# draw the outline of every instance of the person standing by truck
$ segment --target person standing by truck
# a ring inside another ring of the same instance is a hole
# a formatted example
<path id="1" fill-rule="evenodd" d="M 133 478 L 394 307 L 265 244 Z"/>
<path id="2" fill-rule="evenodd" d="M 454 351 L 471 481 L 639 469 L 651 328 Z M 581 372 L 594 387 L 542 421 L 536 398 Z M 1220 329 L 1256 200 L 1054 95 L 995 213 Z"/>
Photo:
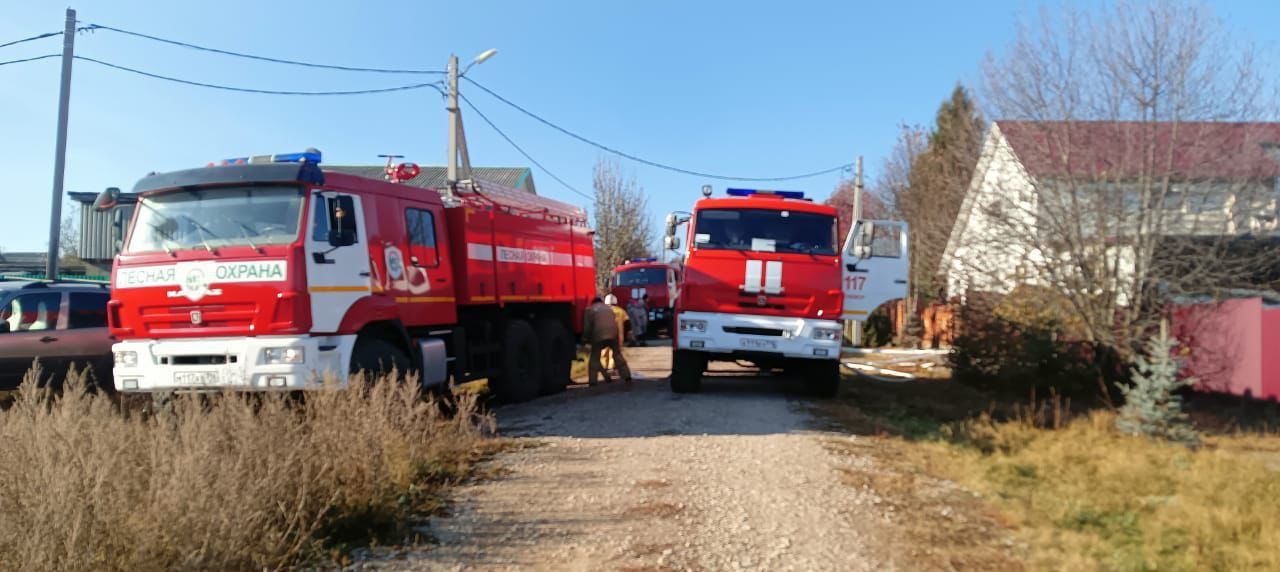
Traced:
<path id="1" fill-rule="evenodd" d="M 637 346 L 641 345 L 647 328 L 647 319 L 648 309 L 646 304 L 647 298 L 647 294 L 640 298 L 632 298 L 626 309 L 628 316 L 629 316 L 632 329 L 633 344 Z"/>
<path id="2" fill-rule="evenodd" d="M 610 350 L 617 368 L 624 381 L 630 384 L 631 374 L 622 351 L 621 342 L 622 329 L 620 328 L 614 311 L 615 307 L 607 304 L 597 295 L 586 310 L 584 316 L 584 341 L 589 344 L 588 383 L 593 386 L 597 384 L 598 373 L 602 371 L 601 355 L 605 349 Z"/>

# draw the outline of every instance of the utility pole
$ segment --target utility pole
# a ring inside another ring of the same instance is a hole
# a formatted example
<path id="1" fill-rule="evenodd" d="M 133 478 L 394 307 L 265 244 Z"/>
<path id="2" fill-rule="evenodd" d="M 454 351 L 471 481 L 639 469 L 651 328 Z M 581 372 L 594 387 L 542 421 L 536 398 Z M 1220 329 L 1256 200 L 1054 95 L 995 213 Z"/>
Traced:
<path id="1" fill-rule="evenodd" d="M 457 184 L 461 180 L 471 180 L 472 173 L 465 133 L 459 106 L 458 84 L 461 77 L 474 66 L 484 62 L 497 53 L 498 49 L 489 49 L 476 56 L 468 65 L 466 69 L 459 70 L 459 62 L 456 55 L 451 54 L 447 68 L 448 100 L 446 109 L 449 113 L 449 128 L 446 196 L 455 197 Z M 459 166 L 459 157 L 461 161 L 461 170 Z"/>
<path id="2" fill-rule="evenodd" d="M 854 188 L 855 192 L 853 204 L 853 219 L 855 222 L 861 218 L 863 213 L 862 205 L 863 197 L 863 157 L 859 155 L 856 160 Z"/>
<path id="3" fill-rule="evenodd" d="M 57 279 L 61 221 L 60 222 L 64 182 L 70 90 L 76 28 L 76 11 L 69 8 L 66 11 L 66 19 L 64 28 L 60 91 L 56 140 L 54 175 L 53 181 L 49 236 L 46 266 L 46 279 Z"/>
<path id="4" fill-rule="evenodd" d="M 852 218 L 854 226 L 862 218 L 863 210 L 862 206 L 863 198 L 863 158 L 860 154 L 856 159 L 855 164 L 854 194 Z M 860 322 L 851 320 L 849 321 L 850 327 L 849 336 L 851 343 L 854 347 L 861 347 L 862 328 Z"/>
<path id="5" fill-rule="evenodd" d="M 458 88 L 459 66 L 458 59 L 456 55 L 451 54 L 449 60 L 447 68 L 448 98 L 447 102 L 448 120 L 448 130 L 447 192 L 449 196 L 454 196 L 456 184 L 459 180 L 457 162 L 458 158 L 459 128 Z"/>

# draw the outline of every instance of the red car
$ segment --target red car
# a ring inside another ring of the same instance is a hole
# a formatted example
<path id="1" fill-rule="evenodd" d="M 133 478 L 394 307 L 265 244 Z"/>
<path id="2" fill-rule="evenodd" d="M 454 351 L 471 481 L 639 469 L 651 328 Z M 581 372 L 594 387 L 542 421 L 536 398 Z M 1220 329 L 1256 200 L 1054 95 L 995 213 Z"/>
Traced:
<path id="1" fill-rule="evenodd" d="M 79 370 L 91 368 L 91 379 L 98 387 L 110 389 L 112 385 L 112 338 L 107 329 L 107 304 L 111 295 L 105 285 L 0 279 L 0 390 L 13 390 L 19 386 L 34 360 L 38 357 L 45 374 L 43 381 L 61 382 L 72 364 Z"/>

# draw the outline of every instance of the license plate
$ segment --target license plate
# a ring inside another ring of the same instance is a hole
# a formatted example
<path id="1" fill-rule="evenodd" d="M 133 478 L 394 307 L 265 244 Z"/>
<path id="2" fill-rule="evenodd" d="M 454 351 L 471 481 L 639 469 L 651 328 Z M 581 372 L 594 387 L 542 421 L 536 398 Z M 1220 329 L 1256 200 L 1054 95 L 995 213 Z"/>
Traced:
<path id="1" fill-rule="evenodd" d="M 763 349 L 772 350 L 777 348 L 777 343 L 773 340 L 747 339 L 741 339 L 741 346 L 750 349 Z"/>
<path id="2" fill-rule="evenodd" d="M 217 372 L 180 372 L 174 374 L 174 381 L 176 385 L 195 386 L 207 386 L 216 385 L 219 378 Z"/>

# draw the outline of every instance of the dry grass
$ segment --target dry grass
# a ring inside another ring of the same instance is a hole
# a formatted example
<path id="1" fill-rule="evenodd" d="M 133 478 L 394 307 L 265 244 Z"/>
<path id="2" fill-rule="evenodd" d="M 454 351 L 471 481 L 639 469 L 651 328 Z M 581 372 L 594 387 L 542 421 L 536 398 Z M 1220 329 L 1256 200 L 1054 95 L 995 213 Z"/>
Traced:
<path id="1" fill-rule="evenodd" d="M 342 561 L 344 548 L 371 541 L 403 540 L 413 517 L 442 508 L 442 488 L 467 476 L 469 467 L 491 442 L 484 433 L 491 420 L 474 414 L 474 399 L 461 398 L 456 416 L 445 418 L 434 404 L 421 399 L 413 384 L 383 379 L 371 382 L 353 379 L 351 390 L 308 393 L 304 403 L 277 395 L 179 396 L 154 415 L 122 410 L 108 398 L 82 392 L 82 381 L 72 380 L 62 396 L 52 397 L 26 383 L 0 422 L 0 570 L 276 569 L 309 562 Z"/>
<path id="2" fill-rule="evenodd" d="M 946 382 L 882 383 L 851 379 L 843 399 L 820 406 L 834 424 L 862 436 L 834 447 L 876 459 L 873 473 L 842 475 L 849 486 L 876 491 L 897 509 L 894 537 L 916 539 L 899 550 L 918 568 L 945 568 L 994 553 L 972 552 L 985 544 L 994 547 L 1011 534 L 1017 538 L 1018 555 L 1032 568 L 1051 570 L 1193 570 L 1280 569 L 1280 519 L 1280 436 L 1268 422 L 1235 417 L 1236 410 L 1216 415 L 1205 405 L 1196 421 L 1206 431 L 1205 446 L 1196 450 L 1121 434 L 1114 429 L 1114 416 L 1105 409 L 1092 410 L 1057 399 L 1017 403 Z M 939 499 L 978 527 L 936 518 Z M 981 496 L 950 494 L 938 481 L 952 481 Z"/>
<path id="3" fill-rule="evenodd" d="M 1262 460 L 1241 452 L 1246 449 L 1275 448 L 1280 436 L 1263 434 L 1210 436 L 1205 447 L 1195 450 L 1116 432 L 1112 414 L 1100 412 L 1070 422 L 1058 430 L 1045 429 L 1028 422 L 978 420 L 957 428 L 954 443 L 935 442 L 927 445 L 936 456 L 936 466 L 969 487 L 985 494 L 1020 527 L 1032 548 L 1033 564 L 1046 569 L 1277 570 L 1280 566 L 1280 523 L 1275 514 L 1280 505 L 1280 475 Z"/>

